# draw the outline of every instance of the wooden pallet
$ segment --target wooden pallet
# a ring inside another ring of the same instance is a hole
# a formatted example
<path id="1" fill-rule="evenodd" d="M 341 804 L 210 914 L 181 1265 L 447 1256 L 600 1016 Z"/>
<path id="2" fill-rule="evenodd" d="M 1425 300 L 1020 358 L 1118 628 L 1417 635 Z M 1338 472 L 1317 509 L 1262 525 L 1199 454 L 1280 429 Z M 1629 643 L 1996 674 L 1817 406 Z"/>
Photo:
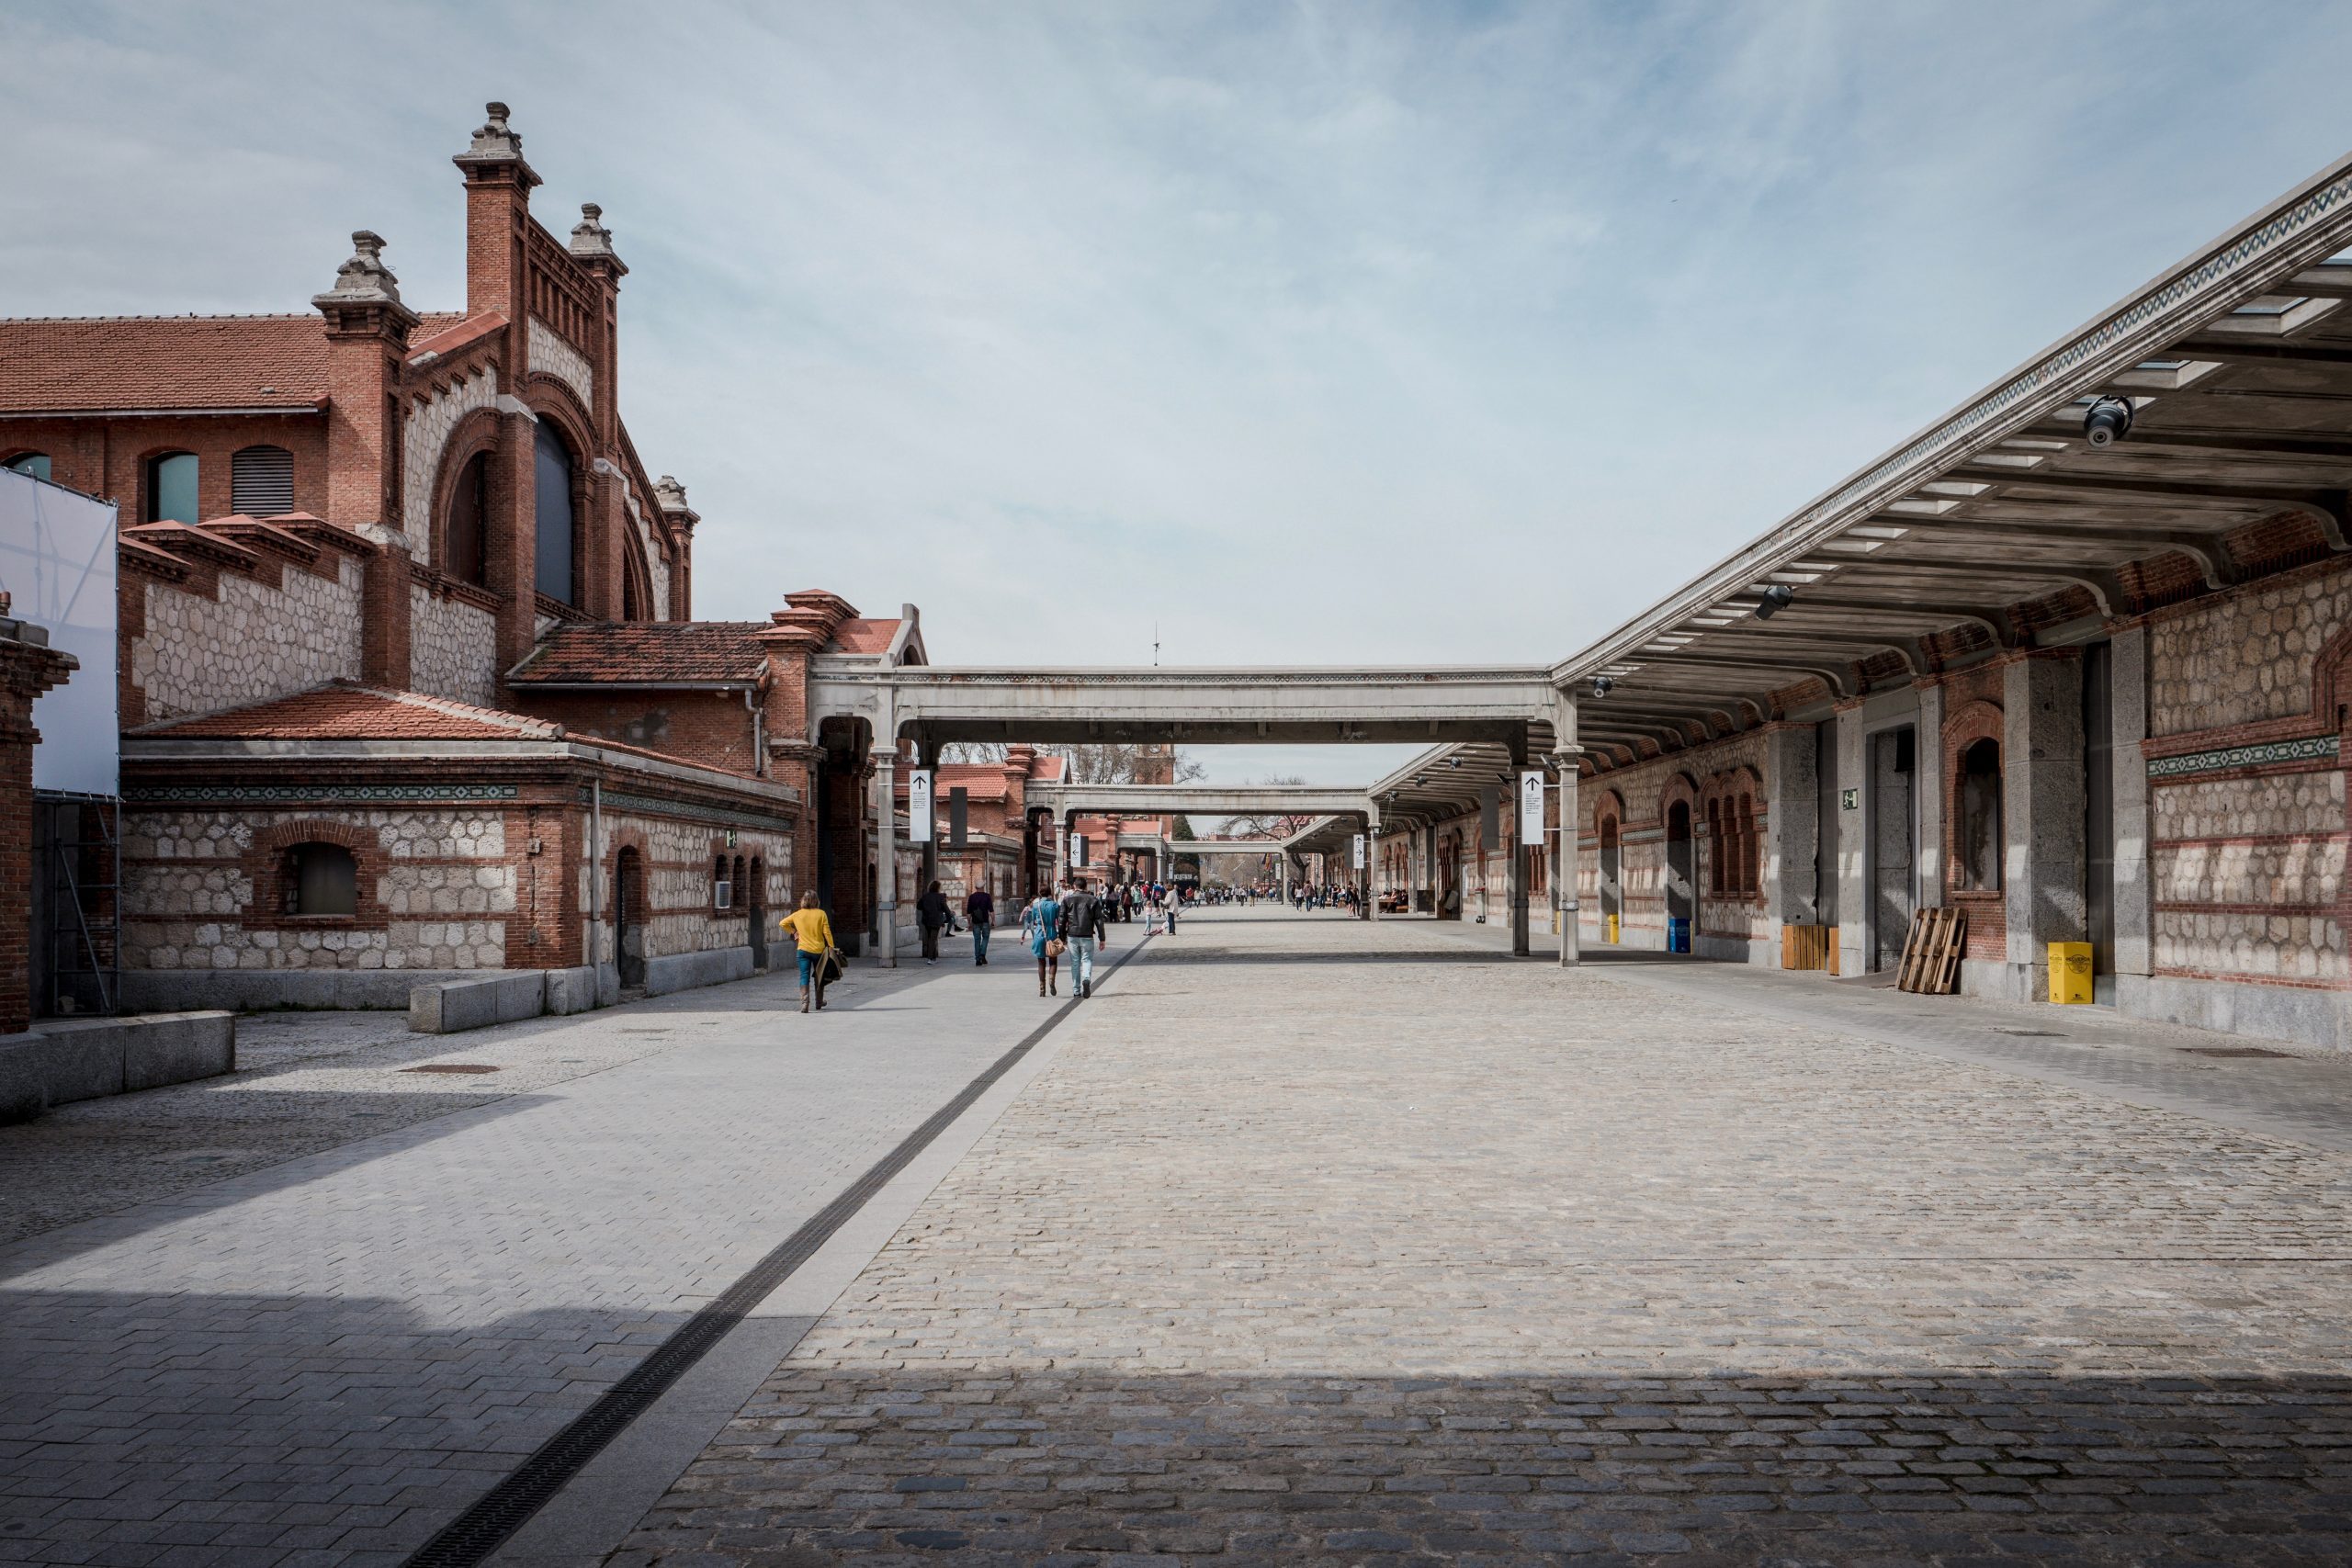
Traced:
<path id="1" fill-rule="evenodd" d="M 1897 980 L 1897 989 L 1918 994 L 1949 995 L 1956 990 L 1965 938 L 1965 912 L 1962 908 L 1946 907 L 1917 910 L 1908 931 Z"/>

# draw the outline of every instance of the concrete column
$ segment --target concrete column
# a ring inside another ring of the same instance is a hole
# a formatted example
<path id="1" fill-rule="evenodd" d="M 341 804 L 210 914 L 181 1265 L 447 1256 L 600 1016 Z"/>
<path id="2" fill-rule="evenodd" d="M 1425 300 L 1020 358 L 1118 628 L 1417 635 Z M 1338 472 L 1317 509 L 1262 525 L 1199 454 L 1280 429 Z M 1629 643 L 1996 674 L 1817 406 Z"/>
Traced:
<path id="1" fill-rule="evenodd" d="M 1914 796 L 1917 802 L 1917 840 L 1915 847 L 1918 908 L 1934 908 L 1944 904 L 1945 872 L 1944 863 L 1945 818 L 1950 789 L 1940 737 L 1944 716 L 1944 693 L 1940 686 L 1921 686 L 1915 734 Z"/>
<path id="2" fill-rule="evenodd" d="M 1816 725 L 1791 724 L 1771 728 L 1766 735 L 1765 790 L 1767 819 L 1763 872 L 1765 906 L 1774 943 L 1772 961 L 1778 964 L 1781 928 L 1819 923 L 1816 852 L 1819 830 Z"/>
<path id="3" fill-rule="evenodd" d="M 1559 829 L 1555 885 L 1561 908 L 1559 964 L 1566 966 L 1580 964 L 1580 821 L 1579 780 L 1575 755 L 1562 754 L 1555 759 L 1559 780 Z"/>
<path id="4" fill-rule="evenodd" d="M 1379 874 L 1381 856 L 1378 841 L 1379 824 L 1376 818 L 1368 818 L 1365 831 L 1366 863 L 1364 874 L 1366 891 L 1364 912 L 1369 920 L 1377 921 L 1380 918 L 1378 906 L 1383 890 Z"/>
<path id="5" fill-rule="evenodd" d="M 876 958 L 882 967 L 896 967 L 895 936 L 897 898 L 895 848 L 895 785 L 896 754 L 894 743 L 886 749 L 883 738 L 876 732 L 873 787 L 876 816 Z"/>
<path id="6" fill-rule="evenodd" d="M 2143 744 L 2147 735 L 2147 635 L 2141 625 L 2114 634 L 2110 645 L 2114 849 L 2114 967 L 2120 1005 L 2127 989 L 2140 990 L 2152 972 L 2153 918 L 2149 855 L 2151 802 Z"/>
<path id="7" fill-rule="evenodd" d="M 1837 714 L 1838 802 L 1836 834 L 1839 924 L 1836 936 L 1841 976 L 1859 975 L 1867 971 L 1870 953 L 1869 910 L 1870 845 L 1864 830 L 1868 814 L 1860 807 L 1867 773 L 1863 715 L 1859 700 L 1839 709 Z"/>
<path id="8" fill-rule="evenodd" d="M 2083 863 L 2086 847 L 2086 811 L 2079 653 L 2060 649 L 2016 660 L 2005 670 L 2003 769 L 2007 946 L 2011 999 L 2032 1000 L 2047 998 L 2047 943 L 2084 940 L 2087 929 Z"/>

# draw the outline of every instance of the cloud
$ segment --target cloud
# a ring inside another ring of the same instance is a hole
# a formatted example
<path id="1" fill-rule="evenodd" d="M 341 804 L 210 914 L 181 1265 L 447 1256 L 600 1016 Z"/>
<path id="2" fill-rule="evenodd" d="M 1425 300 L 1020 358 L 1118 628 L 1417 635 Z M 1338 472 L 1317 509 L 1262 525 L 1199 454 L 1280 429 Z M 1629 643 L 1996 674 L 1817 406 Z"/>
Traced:
<path id="1" fill-rule="evenodd" d="M 916 600 L 942 660 L 1147 659 L 1156 620 L 1169 662 L 1414 662 L 1555 659 L 1600 634 L 2201 240 L 2342 152 L 2335 79 L 2352 11 L 2310 6 L 1994 3 L 1952 11 L 1835 0 L 1745 5 L 1295 5 L 229 6 L 0 4 L 13 208 L 0 232 L 0 297 L 13 313 L 301 309 L 363 225 L 386 233 L 408 298 L 429 308 L 462 298 L 458 152 L 488 97 L 508 100 L 545 185 L 534 200 L 560 233 L 581 200 L 600 201 L 632 271 L 622 296 L 624 411 L 647 461 L 686 480 L 707 521 L 696 546 L 699 614 L 757 616 L 792 588 L 825 584 L 878 610 Z"/>

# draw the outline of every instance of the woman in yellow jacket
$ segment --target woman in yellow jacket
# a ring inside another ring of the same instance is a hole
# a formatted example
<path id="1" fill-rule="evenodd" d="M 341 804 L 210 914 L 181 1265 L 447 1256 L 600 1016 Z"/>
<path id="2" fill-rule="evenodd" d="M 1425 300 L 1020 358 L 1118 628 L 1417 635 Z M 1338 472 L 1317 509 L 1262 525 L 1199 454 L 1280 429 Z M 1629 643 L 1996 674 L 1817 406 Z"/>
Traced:
<path id="1" fill-rule="evenodd" d="M 817 1010 L 825 1008 L 824 993 L 828 961 L 834 941 L 827 913 L 820 908 L 816 891 L 802 894 L 797 910 L 779 920 L 779 927 L 796 939 L 800 979 L 800 1011 L 810 1012 L 812 993 Z"/>

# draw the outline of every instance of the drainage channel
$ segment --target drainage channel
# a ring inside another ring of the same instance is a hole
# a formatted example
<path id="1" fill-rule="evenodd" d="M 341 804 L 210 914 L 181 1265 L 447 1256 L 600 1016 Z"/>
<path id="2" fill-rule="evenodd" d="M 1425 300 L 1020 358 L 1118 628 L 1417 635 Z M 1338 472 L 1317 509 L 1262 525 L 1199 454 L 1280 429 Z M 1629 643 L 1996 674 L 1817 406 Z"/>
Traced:
<path id="1" fill-rule="evenodd" d="M 819 1250 L 824 1243 L 1069 1016 L 1080 1000 L 1073 995 L 842 1192 L 698 1311 L 588 1407 L 404 1561 L 401 1568 L 475 1568 L 491 1557 L 596 1455 L 651 1405 L 741 1320 Z M 1142 950 L 1148 933 L 1099 969 L 1113 973 Z"/>

